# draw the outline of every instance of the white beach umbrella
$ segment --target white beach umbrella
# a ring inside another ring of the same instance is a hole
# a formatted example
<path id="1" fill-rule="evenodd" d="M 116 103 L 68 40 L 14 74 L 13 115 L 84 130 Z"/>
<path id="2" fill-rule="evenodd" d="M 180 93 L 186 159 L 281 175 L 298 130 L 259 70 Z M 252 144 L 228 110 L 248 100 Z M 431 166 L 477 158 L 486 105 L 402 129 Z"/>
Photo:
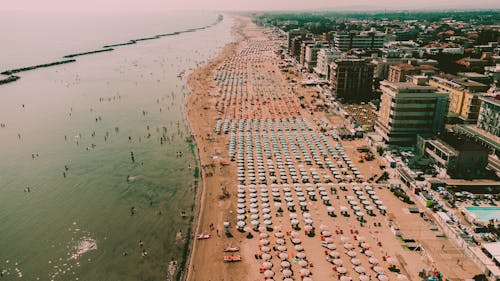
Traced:
<path id="1" fill-rule="evenodd" d="M 343 274 L 347 272 L 347 269 L 345 267 L 339 266 L 341 267 L 337 267 L 337 269 L 336 269 L 338 273 L 339 273 Z"/>
<path id="2" fill-rule="evenodd" d="M 350 257 L 355 257 L 357 255 L 356 252 L 352 251 L 348 251 L 346 254 Z"/>
<path id="3" fill-rule="evenodd" d="M 268 278 L 270 278 L 274 276 L 274 272 L 270 270 L 266 270 L 264 273 L 264 276 Z"/>
<path id="4" fill-rule="evenodd" d="M 266 261 L 262 263 L 262 268 L 267 269 L 269 269 L 273 267 L 273 264 L 270 262 Z"/>

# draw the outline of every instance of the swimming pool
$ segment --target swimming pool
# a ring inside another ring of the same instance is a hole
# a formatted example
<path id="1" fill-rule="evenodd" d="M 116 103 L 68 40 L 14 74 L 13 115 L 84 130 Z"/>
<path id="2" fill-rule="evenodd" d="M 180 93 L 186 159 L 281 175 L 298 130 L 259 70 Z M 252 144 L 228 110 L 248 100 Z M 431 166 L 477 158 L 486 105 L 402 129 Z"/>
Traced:
<path id="1" fill-rule="evenodd" d="M 465 207 L 465 209 L 475 216 L 481 221 L 488 221 L 492 219 L 500 220 L 500 207 Z"/>

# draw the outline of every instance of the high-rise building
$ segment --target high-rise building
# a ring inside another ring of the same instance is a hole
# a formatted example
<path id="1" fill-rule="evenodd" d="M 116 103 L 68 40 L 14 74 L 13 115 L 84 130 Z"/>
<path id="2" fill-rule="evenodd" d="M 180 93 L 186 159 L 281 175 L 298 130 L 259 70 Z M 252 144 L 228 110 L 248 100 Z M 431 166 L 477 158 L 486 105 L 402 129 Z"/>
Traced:
<path id="1" fill-rule="evenodd" d="M 481 105 L 478 118 L 477 125 L 478 128 L 488 132 L 497 137 L 500 137 L 500 99 L 493 97 L 481 97 L 482 102 Z"/>
<path id="2" fill-rule="evenodd" d="M 437 87 L 439 93 L 445 93 L 449 95 L 449 112 L 454 116 L 456 116 L 465 123 L 473 123 L 477 122 L 481 101 L 479 98 L 484 92 L 488 90 L 489 86 L 469 79 L 446 74 L 442 74 L 440 75 L 432 76 L 429 82 L 430 85 Z"/>
<path id="3" fill-rule="evenodd" d="M 432 134 L 440 132 L 443 129 L 447 112 L 448 103 L 448 99 L 447 95 L 436 93 L 436 87 L 429 86 L 422 83 L 425 79 L 418 77 L 414 77 L 412 82 L 396 82 L 382 81 L 380 87 L 382 91 L 380 108 L 379 113 L 379 118 L 376 123 L 375 129 L 383 138 L 386 143 L 391 144 L 403 145 L 415 143 L 417 134 Z"/>
<path id="4" fill-rule="evenodd" d="M 314 46 L 315 42 L 314 40 L 306 40 L 308 41 L 304 41 L 301 43 L 300 50 L 299 63 L 302 68 L 305 64 L 306 52 L 307 47 L 310 46 Z"/>
<path id="5" fill-rule="evenodd" d="M 340 50 L 333 48 L 323 48 L 318 51 L 317 56 L 317 61 L 316 66 L 314 69 L 315 73 L 319 75 L 320 77 L 324 77 L 329 78 L 330 74 L 330 70 L 329 66 L 334 60 L 335 59 L 339 58 L 342 56 L 342 52 Z"/>
<path id="6" fill-rule="evenodd" d="M 305 54 L 305 58 L 304 67 L 310 72 L 312 72 L 314 67 L 317 65 L 318 53 L 322 48 L 324 48 L 328 47 L 328 45 L 321 41 L 316 41 L 315 44 L 309 45 L 306 47 Z"/>
<path id="7" fill-rule="evenodd" d="M 330 77 L 333 93 L 339 98 L 350 101 L 364 101 L 372 98 L 372 86 L 374 70 L 374 66 L 362 59 L 342 58 L 333 61 L 330 66 Z"/>
<path id="8" fill-rule="evenodd" d="M 293 29 L 287 32 L 288 50 L 291 51 L 292 49 L 292 41 L 294 38 L 301 37 L 305 37 L 306 33 L 306 31 L 301 29 Z"/>
<path id="9" fill-rule="evenodd" d="M 385 42 L 386 34 L 372 30 L 370 31 L 365 31 L 357 33 L 352 32 L 348 33 L 346 32 L 339 32 L 335 34 L 334 39 L 334 46 L 342 51 L 346 51 L 352 49 L 375 49 L 382 48 Z"/>

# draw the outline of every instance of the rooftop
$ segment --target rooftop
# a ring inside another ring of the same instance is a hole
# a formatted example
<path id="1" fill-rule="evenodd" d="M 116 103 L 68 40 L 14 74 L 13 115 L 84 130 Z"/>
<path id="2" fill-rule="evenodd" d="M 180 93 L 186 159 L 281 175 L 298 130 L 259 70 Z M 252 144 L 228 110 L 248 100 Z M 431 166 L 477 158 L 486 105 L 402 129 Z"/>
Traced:
<path id="1" fill-rule="evenodd" d="M 449 133 L 443 133 L 438 136 L 438 139 L 448 145 L 452 148 L 458 151 L 481 151 L 486 150 L 486 148 L 476 143 L 469 139 L 469 138 Z"/>

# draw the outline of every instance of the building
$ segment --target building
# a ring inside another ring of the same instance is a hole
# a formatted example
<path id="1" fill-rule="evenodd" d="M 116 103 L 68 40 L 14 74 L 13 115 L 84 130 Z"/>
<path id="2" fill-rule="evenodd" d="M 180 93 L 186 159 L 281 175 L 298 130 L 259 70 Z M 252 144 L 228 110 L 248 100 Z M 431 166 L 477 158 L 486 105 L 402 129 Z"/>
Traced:
<path id="1" fill-rule="evenodd" d="M 333 42 L 335 47 L 342 51 L 346 51 L 352 49 L 378 49 L 383 47 L 385 41 L 386 35 L 385 33 L 378 32 L 374 30 L 369 31 L 365 31 L 357 33 L 352 32 L 348 33 L 346 32 L 339 32 L 335 34 Z"/>
<path id="2" fill-rule="evenodd" d="M 287 34 L 288 50 L 292 50 L 292 42 L 294 38 L 301 38 L 305 37 L 306 33 L 306 31 L 302 29 L 295 29 L 288 31 Z"/>
<path id="3" fill-rule="evenodd" d="M 409 63 L 403 64 L 392 65 L 389 67 L 388 78 L 387 80 L 391 82 L 407 82 L 407 76 L 411 76 L 419 74 L 425 74 L 430 75 L 434 74 L 439 70 L 435 67 L 430 65 L 413 65 Z"/>
<path id="4" fill-rule="evenodd" d="M 362 101 L 371 99 L 372 95 L 372 85 L 374 69 L 374 66 L 362 59 L 344 58 L 340 58 L 331 63 L 330 68 L 330 77 L 333 93 L 339 98 L 350 101 Z"/>
<path id="5" fill-rule="evenodd" d="M 379 81 L 387 79 L 388 77 L 389 70 L 390 66 L 394 65 L 401 64 L 407 61 L 408 60 L 403 58 L 397 57 L 376 57 L 378 58 L 374 58 L 371 62 L 374 66 L 374 78 Z"/>
<path id="6" fill-rule="evenodd" d="M 460 72 L 456 74 L 458 77 L 467 79 L 473 81 L 478 82 L 483 84 L 488 85 L 491 81 L 490 77 L 487 75 L 475 72 Z"/>
<path id="7" fill-rule="evenodd" d="M 475 58 L 465 57 L 455 62 L 464 69 L 469 72 L 477 72 L 482 73 L 484 72 L 484 68 L 489 65 L 489 61 Z"/>
<path id="8" fill-rule="evenodd" d="M 479 97 L 484 94 L 484 92 L 488 90 L 489 86 L 466 78 L 461 78 L 453 75 L 443 74 L 431 77 L 429 84 L 438 88 L 438 93 L 445 93 L 449 95 L 449 107 L 450 117 L 457 117 L 463 123 L 476 123 L 478 116 L 481 103 Z"/>
<path id="9" fill-rule="evenodd" d="M 306 67 L 307 71 L 312 72 L 314 68 L 315 68 L 317 64 L 318 54 L 320 50 L 328 47 L 328 45 L 323 43 L 322 41 L 316 41 L 315 44 L 309 45 L 306 47 L 305 54 L 305 59 L 304 66 Z"/>
<path id="10" fill-rule="evenodd" d="M 484 170 L 488 164 L 488 149 L 474 142 L 468 137 L 461 136 L 448 133 L 441 133 L 438 137 L 422 136 L 419 135 L 417 139 L 418 151 L 434 160 L 437 165 L 446 169 L 448 174 L 454 178 L 464 178 L 468 177 L 472 178 L 476 175 L 480 175 Z"/>
<path id="11" fill-rule="evenodd" d="M 497 137 L 500 137 L 500 99 L 492 97 L 484 97 L 486 96 L 480 98 L 482 101 L 477 122 L 477 127 Z"/>
<path id="12" fill-rule="evenodd" d="M 302 68 L 305 64 L 306 50 L 308 46 L 314 46 L 315 42 L 314 40 L 307 40 L 300 43 L 300 53 L 298 61 L 299 61 L 299 64 Z"/>
<path id="13" fill-rule="evenodd" d="M 489 76 L 492 81 L 496 83 L 499 82 L 500 82 L 500 64 L 496 64 L 495 66 L 489 66 L 485 67 L 485 75 Z"/>
<path id="14" fill-rule="evenodd" d="M 316 66 L 314 69 L 315 73 L 319 75 L 321 77 L 327 77 L 327 79 L 330 75 L 330 71 L 329 66 L 334 59 L 339 58 L 343 55 L 342 54 L 340 50 L 333 48 L 323 48 L 318 51 L 317 56 L 317 61 Z"/>
<path id="15" fill-rule="evenodd" d="M 385 142 L 389 144 L 403 145 L 415 143 L 417 134 L 434 134 L 440 132 L 444 126 L 448 105 L 448 97 L 442 94 L 438 94 L 435 87 L 424 85 L 424 81 L 423 77 L 413 77 L 412 82 L 396 82 L 382 81 L 380 86 L 382 93 L 379 114 L 379 118 L 376 123 L 375 130 L 383 137 Z"/>

